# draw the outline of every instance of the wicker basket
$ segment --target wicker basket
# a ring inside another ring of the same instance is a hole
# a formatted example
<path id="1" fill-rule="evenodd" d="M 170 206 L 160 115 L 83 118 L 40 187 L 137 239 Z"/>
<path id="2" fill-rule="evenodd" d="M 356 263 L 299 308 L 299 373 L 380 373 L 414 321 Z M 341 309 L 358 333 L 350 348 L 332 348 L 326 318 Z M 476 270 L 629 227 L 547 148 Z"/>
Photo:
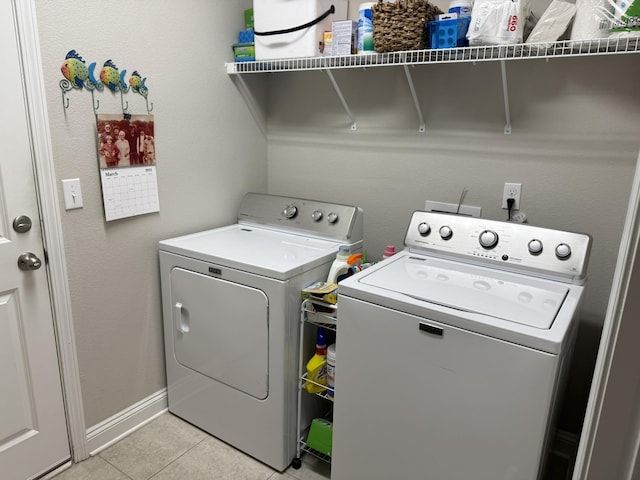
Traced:
<path id="1" fill-rule="evenodd" d="M 396 0 L 396 2 L 385 2 L 380 0 L 372 7 L 374 44 L 376 52 L 382 53 L 387 52 L 425 49 L 428 45 L 426 23 L 435 19 L 436 15 L 443 13 L 437 6 L 431 4 L 426 0 Z"/>

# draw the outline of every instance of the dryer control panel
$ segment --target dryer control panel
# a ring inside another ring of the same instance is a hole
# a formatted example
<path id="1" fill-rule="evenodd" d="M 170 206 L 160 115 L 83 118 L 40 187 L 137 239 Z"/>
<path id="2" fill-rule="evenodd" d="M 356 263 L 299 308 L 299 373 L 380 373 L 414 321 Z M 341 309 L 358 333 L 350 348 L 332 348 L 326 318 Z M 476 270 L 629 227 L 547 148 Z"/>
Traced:
<path id="1" fill-rule="evenodd" d="M 415 211 L 412 216 L 405 239 L 405 247 L 426 254 L 451 258 L 456 260 L 545 277 L 578 284 L 584 283 L 592 239 L 590 235 L 544 228 L 525 224 L 521 224 L 433 212 Z"/>
<path id="2" fill-rule="evenodd" d="M 363 241 L 363 210 L 358 207 L 314 200 L 255 193 L 248 193 L 242 200 L 238 214 L 238 222 L 259 225 L 263 227 L 272 226 L 277 229 L 340 241 L 351 244 Z"/>

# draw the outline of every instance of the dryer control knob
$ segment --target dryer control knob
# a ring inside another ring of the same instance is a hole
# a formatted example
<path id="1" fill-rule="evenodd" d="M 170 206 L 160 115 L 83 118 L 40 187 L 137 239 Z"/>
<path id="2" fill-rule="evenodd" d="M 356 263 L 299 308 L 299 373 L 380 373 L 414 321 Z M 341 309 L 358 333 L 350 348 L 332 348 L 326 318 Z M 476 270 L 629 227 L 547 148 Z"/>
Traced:
<path id="1" fill-rule="evenodd" d="M 447 240 L 451 238 L 453 234 L 453 233 L 452 229 L 448 226 L 442 226 L 439 230 L 440 235 L 443 240 Z"/>
<path id="2" fill-rule="evenodd" d="M 298 211 L 296 206 L 292 205 L 287 205 L 282 212 L 282 213 L 287 219 L 291 219 L 295 217 L 297 215 Z"/>
<path id="3" fill-rule="evenodd" d="M 417 228 L 420 235 L 425 236 L 426 236 L 430 233 L 431 229 L 429 225 L 425 222 L 423 222 L 419 224 Z"/>
<path id="4" fill-rule="evenodd" d="M 562 243 L 557 246 L 555 250 L 556 256 L 558 259 L 565 260 L 569 258 L 571 254 L 571 249 L 569 245 Z"/>
<path id="5" fill-rule="evenodd" d="M 333 212 L 331 212 L 330 214 L 329 212 L 327 219 L 330 224 L 335 224 L 338 220 L 339 218 L 337 213 Z"/>
<path id="6" fill-rule="evenodd" d="M 313 212 L 311 216 L 313 221 L 316 222 L 320 221 L 322 219 L 323 215 L 322 211 L 318 210 L 317 210 Z"/>
<path id="7" fill-rule="evenodd" d="M 479 242 L 482 247 L 486 249 L 491 249 L 495 247 L 498 243 L 499 238 L 497 233 L 493 231 L 489 230 L 485 230 L 480 234 L 479 238 Z"/>
<path id="8" fill-rule="evenodd" d="M 535 255 L 539 255 L 543 250 L 543 245 L 541 241 L 537 239 L 532 239 L 528 244 L 528 250 L 530 254 Z"/>

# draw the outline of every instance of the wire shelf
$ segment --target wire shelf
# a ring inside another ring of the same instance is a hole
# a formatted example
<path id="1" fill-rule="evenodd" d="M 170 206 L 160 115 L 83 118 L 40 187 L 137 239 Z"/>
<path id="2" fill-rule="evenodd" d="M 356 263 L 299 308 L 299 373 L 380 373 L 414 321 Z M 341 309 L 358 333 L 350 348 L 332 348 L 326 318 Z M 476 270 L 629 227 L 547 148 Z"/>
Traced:
<path id="1" fill-rule="evenodd" d="M 321 384 L 312 380 L 308 379 L 306 371 L 300 377 L 300 390 L 304 389 L 307 383 L 312 384 L 323 389 L 322 391 L 312 393 L 317 396 L 318 396 L 327 400 L 333 401 L 333 396 L 328 394 L 329 392 L 333 393 L 334 389 L 325 384 Z"/>
<path id="2" fill-rule="evenodd" d="M 446 49 L 437 49 L 393 52 L 377 54 L 297 58 L 269 60 L 248 62 L 226 63 L 227 74 L 254 73 L 339 69 L 409 65 L 451 63 L 550 58 L 635 53 L 640 52 L 640 37 L 618 37 L 614 38 L 546 43 L 466 47 Z"/>
<path id="3" fill-rule="evenodd" d="M 312 300 L 307 299 L 302 302 L 302 310 L 306 315 L 306 319 L 303 314 L 302 320 L 315 325 L 320 326 L 335 332 L 337 328 L 337 305 L 322 304 L 320 307 L 324 307 L 332 312 L 327 312 L 319 311 Z"/>
<path id="4" fill-rule="evenodd" d="M 331 463 L 331 456 L 329 456 L 311 448 L 311 447 L 307 446 L 304 440 L 300 440 L 300 450 L 307 453 L 312 455 L 328 463 Z"/>

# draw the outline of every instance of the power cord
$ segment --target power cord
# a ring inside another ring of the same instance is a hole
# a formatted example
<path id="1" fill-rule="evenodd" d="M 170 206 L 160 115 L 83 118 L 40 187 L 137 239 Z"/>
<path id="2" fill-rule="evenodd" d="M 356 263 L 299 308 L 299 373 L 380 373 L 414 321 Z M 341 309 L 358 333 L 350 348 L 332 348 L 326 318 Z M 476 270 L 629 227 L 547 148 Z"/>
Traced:
<path id="1" fill-rule="evenodd" d="M 515 199 L 513 198 L 507 198 L 506 203 L 507 201 L 508 217 L 507 221 L 510 221 L 511 219 L 511 215 L 514 203 L 515 203 Z"/>

